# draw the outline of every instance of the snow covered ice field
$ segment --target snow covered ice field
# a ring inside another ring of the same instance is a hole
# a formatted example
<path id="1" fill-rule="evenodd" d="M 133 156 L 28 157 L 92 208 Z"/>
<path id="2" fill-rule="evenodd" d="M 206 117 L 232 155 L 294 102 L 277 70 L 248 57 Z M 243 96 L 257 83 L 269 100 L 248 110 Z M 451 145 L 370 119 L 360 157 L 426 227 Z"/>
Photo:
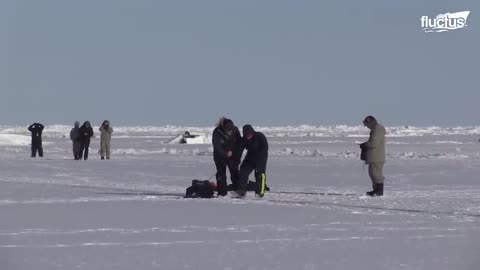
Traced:
<path id="1" fill-rule="evenodd" d="M 369 131 L 362 127 L 314 127 L 310 126 L 257 128 L 266 133 L 270 141 L 270 157 L 267 172 L 269 185 L 273 192 L 258 200 L 251 195 L 246 199 L 219 198 L 211 199 L 182 199 L 172 195 L 183 192 L 193 179 L 207 179 L 215 172 L 210 145 L 166 145 L 165 141 L 182 131 L 210 132 L 211 128 L 153 127 L 119 127 L 114 130 L 112 161 L 100 161 L 97 153 L 99 146 L 98 137 L 92 141 L 91 158 L 88 162 L 71 160 L 71 145 L 67 137 L 70 126 L 47 126 L 44 135 L 45 159 L 29 159 L 29 141 L 25 127 L 0 126 L 0 269 L 10 270 L 97 269 L 133 270 L 160 269 L 354 269 L 464 269 L 473 270 L 480 269 L 480 147 L 478 140 L 479 128 L 421 128 L 401 127 L 389 128 L 385 197 L 369 199 L 361 194 L 370 189 L 370 181 L 361 161 L 356 143 L 366 140 Z M 345 196 L 307 194 L 327 192 L 355 195 Z M 292 194 L 272 193 L 280 191 L 299 192 Z"/>

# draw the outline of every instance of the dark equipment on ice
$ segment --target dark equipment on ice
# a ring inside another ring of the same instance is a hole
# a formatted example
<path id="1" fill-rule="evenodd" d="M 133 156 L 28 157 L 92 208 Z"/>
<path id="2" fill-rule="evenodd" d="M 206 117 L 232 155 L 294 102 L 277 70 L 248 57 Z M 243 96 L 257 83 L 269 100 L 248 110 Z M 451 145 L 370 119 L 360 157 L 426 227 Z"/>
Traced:
<path id="1" fill-rule="evenodd" d="M 213 198 L 217 190 L 217 186 L 215 182 L 212 182 L 208 180 L 198 180 L 196 179 L 192 181 L 191 186 L 186 189 L 185 198 Z M 247 191 L 257 191 L 257 184 L 253 181 L 249 181 L 247 187 Z M 234 191 L 235 189 L 233 184 L 230 184 L 227 188 L 228 191 Z M 265 191 L 270 191 L 270 187 L 265 187 Z"/>
<path id="2" fill-rule="evenodd" d="M 192 180 L 192 185 L 186 189 L 186 193 L 185 198 L 213 198 L 214 194 L 217 189 L 217 187 L 215 183 L 207 180 L 198 180 L 194 179 L 196 180 Z"/>

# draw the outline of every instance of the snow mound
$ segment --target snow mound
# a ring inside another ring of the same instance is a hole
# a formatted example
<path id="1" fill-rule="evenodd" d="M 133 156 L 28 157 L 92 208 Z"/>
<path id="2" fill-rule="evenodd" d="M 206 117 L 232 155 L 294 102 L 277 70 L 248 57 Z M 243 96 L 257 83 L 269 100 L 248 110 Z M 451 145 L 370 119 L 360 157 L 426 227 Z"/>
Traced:
<path id="1" fill-rule="evenodd" d="M 30 145 L 31 141 L 30 137 L 25 135 L 7 134 L 0 134 L 0 146 L 25 146 Z"/>
<path id="2" fill-rule="evenodd" d="M 169 144 L 210 144 L 211 142 L 211 136 L 205 133 L 195 133 L 185 132 L 185 133 L 177 135 L 177 136 L 170 140 L 165 143 Z"/>

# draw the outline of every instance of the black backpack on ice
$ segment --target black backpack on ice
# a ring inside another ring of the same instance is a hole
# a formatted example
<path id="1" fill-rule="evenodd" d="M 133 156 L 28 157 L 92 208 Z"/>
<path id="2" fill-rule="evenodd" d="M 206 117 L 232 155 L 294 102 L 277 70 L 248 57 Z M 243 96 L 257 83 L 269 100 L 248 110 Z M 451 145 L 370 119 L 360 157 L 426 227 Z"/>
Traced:
<path id="1" fill-rule="evenodd" d="M 204 181 L 200 180 L 193 180 L 191 186 L 186 189 L 186 193 L 185 198 L 213 198 L 214 196 L 215 189 L 211 182 L 207 180 Z"/>

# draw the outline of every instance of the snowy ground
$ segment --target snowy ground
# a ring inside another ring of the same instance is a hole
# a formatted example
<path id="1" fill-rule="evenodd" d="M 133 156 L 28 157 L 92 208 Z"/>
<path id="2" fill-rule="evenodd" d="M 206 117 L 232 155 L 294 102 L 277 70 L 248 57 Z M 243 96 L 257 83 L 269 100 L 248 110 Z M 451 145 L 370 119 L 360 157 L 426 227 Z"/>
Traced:
<path id="1" fill-rule="evenodd" d="M 271 144 L 268 179 L 273 192 L 258 200 L 252 196 L 243 200 L 224 198 L 201 200 L 182 199 L 173 195 L 183 192 L 192 179 L 208 179 L 214 172 L 210 145 L 167 145 L 163 143 L 176 134 L 185 131 L 208 132 L 211 128 L 151 127 L 131 127 L 117 128 L 113 142 L 114 152 L 112 161 L 100 161 L 98 155 L 98 138 L 92 142 L 91 161 L 71 161 L 68 127 L 50 125 L 44 135 L 46 159 L 30 160 L 26 128 L 0 126 L 0 264 L 2 270 L 104 269 L 127 270 L 140 269 L 358 269 L 480 269 L 480 147 L 476 134 L 480 133 L 479 128 L 419 128 L 405 127 L 389 128 L 386 196 L 382 198 L 367 198 L 361 195 L 370 187 L 368 176 L 358 157 L 356 142 L 362 142 L 368 133 L 363 127 L 294 127 L 264 128 Z M 330 192 L 345 196 L 301 194 Z M 300 192 L 293 194 L 283 194 L 278 191 Z"/>

